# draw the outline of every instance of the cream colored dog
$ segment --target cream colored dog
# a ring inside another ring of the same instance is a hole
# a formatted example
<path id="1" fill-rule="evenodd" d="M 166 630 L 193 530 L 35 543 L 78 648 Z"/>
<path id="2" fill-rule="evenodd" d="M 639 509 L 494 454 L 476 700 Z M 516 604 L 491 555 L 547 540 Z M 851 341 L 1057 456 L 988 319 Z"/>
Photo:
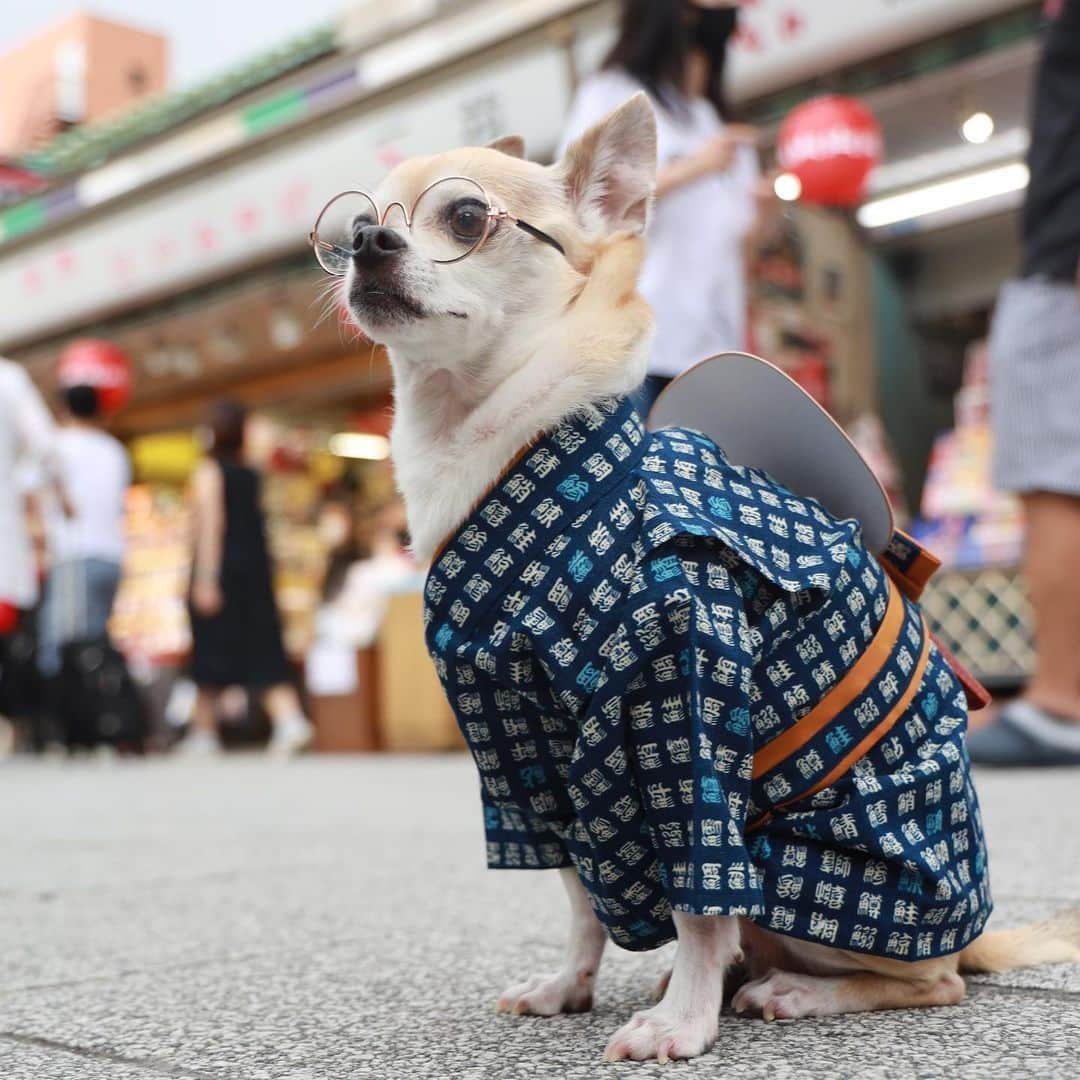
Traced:
<path id="1" fill-rule="evenodd" d="M 641 383 L 651 342 L 651 314 L 635 289 L 655 174 L 655 126 L 650 105 L 639 94 L 572 145 L 563 160 L 547 168 L 524 160 L 521 139 L 507 138 L 492 145 L 406 161 L 387 176 L 375 194 L 378 206 L 409 208 L 432 182 L 447 176 L 478 180 L 495 205 L 542 229 L 565 249 L 565 259 L 502 215 L 482 244 L 459 262 L 433 262 L 406 227 L 370 221 L 343 284 L 346 301 L 363 332 L 389 347 L 397 397 L 391 447 L 418 557 L 430 560 L 444 537 L 459 525 L 508 463 L 536 434 L 597 399 L 625 394 Z M 689 1058 L 705 1052 L 716 1039 L 727 973 L 741 967 L 742 984 L 733 997 L 734 1009 L 771 1019 L 955 1003 L 965 995 L 960 970 L 997 970 L 1027 964 L 1080 958 L 1075 924 L 1061 923 L 984 936 L 959 955 L 910 963 L 834 949 L 774 934 L 746 920 L 674 913 L 678 949 L 658 1005 L 637 1014 L 610 1038 L 604 1060 Z M 497 1000 L 499 1012 L 544 1015 L 588 1010 L 606 936 L 574 871 L 561 871 L 572 909 L 569 947 L 561 971 L 514 984 Z M 461 226 L 470 237 L 477 223 L 463 218 Z"/>

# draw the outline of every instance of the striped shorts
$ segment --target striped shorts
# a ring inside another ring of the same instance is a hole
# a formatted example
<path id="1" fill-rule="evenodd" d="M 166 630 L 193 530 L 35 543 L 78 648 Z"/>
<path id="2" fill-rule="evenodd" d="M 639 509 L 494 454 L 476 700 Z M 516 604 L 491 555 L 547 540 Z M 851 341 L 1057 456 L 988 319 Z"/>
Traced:
<path id="1" fill-rule="evenodd" d="M 991 330 L 990 345 L 994 446 L 993 481 L 998 488 L 1019 493 L 1045 491 L 1080 496 L 1080 291 L 1074 283 L 1029 277 L 1007 283 L 1000 295 Z"/>

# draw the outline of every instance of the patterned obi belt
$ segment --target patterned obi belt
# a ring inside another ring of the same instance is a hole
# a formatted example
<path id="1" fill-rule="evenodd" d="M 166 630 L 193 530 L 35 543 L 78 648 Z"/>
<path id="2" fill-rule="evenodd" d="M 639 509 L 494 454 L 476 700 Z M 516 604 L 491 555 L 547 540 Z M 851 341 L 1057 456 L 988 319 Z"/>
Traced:
<path id="1" fill-rule="evenodd" d="M 825 792 L 893 731 L 918 693 L 931 658 L 932 635 L 916 602 L 940 562 L 903 533 L 897 532 L 880 560 L 867 559 L 815 617 L 816 625 L 806 624 L 796 641 L 781 643 L 767 661 L 753 718 L 759 741 L 755 747 L 747 831 L 759 828 L 776 812 Z M 986 691 L 950 656 L 944 656 L 965 689 L 970 707 L 979 708 L 988 702 Z M 812 705 L 793 700 L 789 686 L 799 691 L 803 682 L 821 685 L 827 680 L 832 686 Z M 767 733 L 770 723 L 779 726 L 794 711 L 799 718 L 770 738 Z"/>

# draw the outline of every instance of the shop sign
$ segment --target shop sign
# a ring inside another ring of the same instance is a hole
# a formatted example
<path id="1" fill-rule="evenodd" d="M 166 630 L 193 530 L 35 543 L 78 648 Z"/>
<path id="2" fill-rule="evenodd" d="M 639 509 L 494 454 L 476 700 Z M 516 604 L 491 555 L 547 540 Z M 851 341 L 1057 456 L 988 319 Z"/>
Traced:
<path id="1" fill-rule="evenodd" d="M 739 27 L 730 69 L 731 86 L 740 99 L 761 95 L 844 66 L 903 47 L 1008 10 L 1030 6 L 1021 0 L 859 0 L 855 4 L 851 0 L 744 0 L 740 6 Z"/>
<path id="2" fill-rule="evenodd" d="M 341 121 L 335 126 L 277 143 L 259 154 L 117 207 L 108 214 L 75 222 L 61 233 L 0 255 L 0 295 L 10 299 L 0 317 L 0 348 L 137 305 L 140 301 L 233 273 L 258 262 L 302 251 L 317 211 L 330 195 L 347 188 L 374 186 L 391 167 L 410 155 L 481 143 L 511 131 L 521 133 L 530 147 L 548 147 L 565 118 L 570 92 L 563 53 L 553 44 L 416 89 L 411 96 Z"/>

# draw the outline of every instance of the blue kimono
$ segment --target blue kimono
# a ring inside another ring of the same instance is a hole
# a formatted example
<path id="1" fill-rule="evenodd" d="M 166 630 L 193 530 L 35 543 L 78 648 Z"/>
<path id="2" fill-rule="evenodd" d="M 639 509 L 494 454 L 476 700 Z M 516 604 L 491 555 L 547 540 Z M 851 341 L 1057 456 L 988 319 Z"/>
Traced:
<path id="1" fill-rule="evenodd" d="M 436 557 L 424 589 L 428 646 L 480 773 L 489 866 L 504 868 L 574 867 L 612 939 L 629 950 L 653 949 L 675 936 L 671 911 L 744 916 L 774 931 L 826 945 L 913 961 L 955 952 L 980 933 L 991 910 L 982 827 L 964 742 L 967 712 L 962 686 L 933 643 L 917 605 L 909 599 L 923 553 L 899 540 L 880 561 L 865 550 L 856 520 L 835 520 L 815 501 L 795 496 L 762 473 L 728 463 L 718 445 L 692 430 L 646 432 L 628 400 L 592 407 L 539 438 L 506 472 Z"/>

